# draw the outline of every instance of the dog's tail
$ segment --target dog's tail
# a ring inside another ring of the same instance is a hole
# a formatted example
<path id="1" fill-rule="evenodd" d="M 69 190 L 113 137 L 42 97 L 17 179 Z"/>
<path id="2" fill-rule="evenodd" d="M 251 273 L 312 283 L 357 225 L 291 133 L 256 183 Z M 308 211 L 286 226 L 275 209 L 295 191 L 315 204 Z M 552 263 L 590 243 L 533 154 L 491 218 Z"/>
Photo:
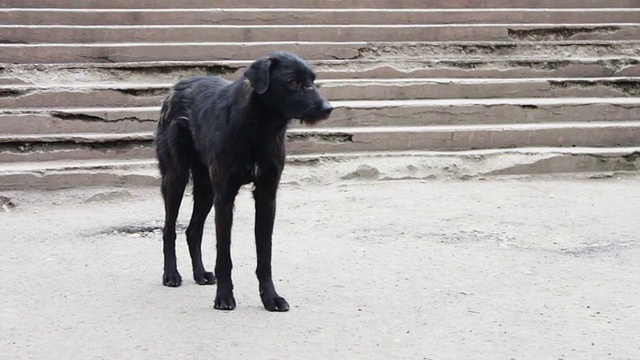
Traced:
<path id="1" fill-rule="evenodd" d="M 170 115 L 171 111 L 171 99 L 173 96 L 173 88 L 172 88 L 169 94 L 165 98 L 162 103 L 161 108 L 158 124 L 158 128 L 163 127 L 165 127 L 167 123 L 171 121 Z"/>
<path id="2" fill-rule="evenodd" d="M 154 143 L 156 150 L 156 154 L 161 172 L 163 175 L 170 169 L 174 169 L 178 168 L 182 172 L 188 170 L 194 148 L 192 136 L 189 124 L 189 108 L 188 99 L 180 89 L 174 86 L 163 101 L 155 134 Z"/>
<path id="3" fill-rule="evenodd" d="M 172 122 L 180 117 L 186 117 L 187 113 L 184 113 L 186 109 L 184 105 L 184 99 L 181 98 L 179 91 L 176 91 L 175 87 L 172 87 L 169 93 L 165 98 L 162 103 L 158 124 L 158 129 L 163 128 L 169 126 Z"/>

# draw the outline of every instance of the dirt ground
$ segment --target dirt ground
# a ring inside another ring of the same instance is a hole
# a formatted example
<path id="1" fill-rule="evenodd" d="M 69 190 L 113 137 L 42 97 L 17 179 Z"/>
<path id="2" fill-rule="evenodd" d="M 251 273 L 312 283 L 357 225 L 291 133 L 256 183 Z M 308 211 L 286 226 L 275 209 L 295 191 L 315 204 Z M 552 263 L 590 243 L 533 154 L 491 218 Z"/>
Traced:
<path id="1" fill-rule="evenodd" d="M 262 309 L 254 276 L 253 211 L 250 189 L 243 189 L 237 200 L 233 237 L 234 278 L 237 309 L 229 313 L 212 309 L 215 287 L 194 284 L 185 241 L 179 242 L 179 268 L 185 281 L 180 289 L 162 287 L 161 202 L 158 188 L 92 188 L 47 192 L 14 192 L 1 194 L 13 200 L 0 215 L 0 359 L 522 359 L 640 359 L 640 176 L 600 179 L 550 178 L 372 181 L 359 179 L 320 184 L 290 182 L 281 187 L 274 239 L 274 274 L 279 291 L 293 307 L 288 313 L 270 313 Z M 214 248 L 212 217 L 205 232 L 205 265 L 213 270 Z M 187 197 L 180 218 L 182 226 L 187 224 L 191 201 Z"/>

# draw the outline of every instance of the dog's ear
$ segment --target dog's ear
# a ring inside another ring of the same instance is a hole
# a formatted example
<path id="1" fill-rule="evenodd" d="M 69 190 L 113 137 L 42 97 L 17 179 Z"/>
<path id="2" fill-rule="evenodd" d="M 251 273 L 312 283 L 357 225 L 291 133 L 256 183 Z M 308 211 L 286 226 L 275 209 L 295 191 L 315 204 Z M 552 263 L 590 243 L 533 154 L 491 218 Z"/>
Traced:
<path id="1" fill-rule="evenodd" d="M 252 63 L 249 68 L 245 71 L 244 75 L 250 82 L 255 91 L 259 94 L 265 93 L 269 87 L 270 69 L 272 63 L 272 59 L 264 57 L 266 58 L 261 58 Z"/>

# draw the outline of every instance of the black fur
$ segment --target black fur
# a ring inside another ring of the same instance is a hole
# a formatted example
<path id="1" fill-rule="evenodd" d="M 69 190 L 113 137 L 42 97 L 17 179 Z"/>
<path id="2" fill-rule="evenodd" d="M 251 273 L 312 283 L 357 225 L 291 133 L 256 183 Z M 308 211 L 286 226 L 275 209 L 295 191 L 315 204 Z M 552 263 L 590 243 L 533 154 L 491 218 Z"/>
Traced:
<path id="1" fill-rule="evenodd" d="M 265 308 L 271 311 L 287 311 L 290 305 L 277 294 L 272 279 L 271 263 L 272 233 L 276 207 L 275 199 L 280 178 L 285 162 L 285 138 L 287 126 L 291 119 L 298 119 L 310 125 L 328 117 L 333 109 L 314 84 L 315 74 L 303 60 L 291 53 L 275 52 L 254 62 L 246 71 L 244 77 L 232 83 L 219 77 L 199 77 L 177 82 L 163 102 L 156 134 L 156 151 L 162 178 L 161 188 L 165 206 L 163 285 L 174 287 L 180 286 L 182 281 L 176 265 L 175 244 L 176 235 L 175 228 L 177 215 L 190 174 L 193 180 L 193 212 L 186 234 L 192 264 L 194 280 L 201 285 L 218 283 L 214 305 L 215 309 L 230 310 L 235 308 L 231 275 L 230 243 L 234 200 L 239 189 L 243 184 L 254 183 L 255 215 L 255 236 L 257 255 L 257 274 L 261 299 Z M 201 245 L 204 224 L 213 204 L 215 211 L 217 255 L 215 274 L 206 271 L 202 262 Z"/>

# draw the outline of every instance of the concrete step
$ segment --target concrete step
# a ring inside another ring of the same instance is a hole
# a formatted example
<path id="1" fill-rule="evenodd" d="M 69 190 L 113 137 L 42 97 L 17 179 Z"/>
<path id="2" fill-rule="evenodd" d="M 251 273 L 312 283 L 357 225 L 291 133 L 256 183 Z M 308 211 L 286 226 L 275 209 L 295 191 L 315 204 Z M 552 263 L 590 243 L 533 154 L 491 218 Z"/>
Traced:
<path id="1" fill-rule="evenodd" d="M 288 134 L 288 151 L 293 154 L 316 154 L 342 152 L 376 151 L 382 149 L 389 151 L 435 150 L 450 151 L 457 150 L 526 147 L 573 147 L 580 146 L 601 147 L 640 146 L 640 122 L 565 123 L 448 126 L 370 127 L 291 129 Z M 107 160 L 152 158 L 154 154 L 152 146 L 153 132 L 120 134 L 91 134 L 13 135 L 0 137 L 0 162 L 23 162 L 65 160 L 83 160 L 102 159 Z"/>
<path id="2" fill-rule="evenodd" d="M 530 24 L 540 23 L 563 24 L 602 23 L 632 23 L 640 20 L 640 8 L 560 9 L 389 9 L 302 9 L 298 8 L 226 9 L 129 9 L 125 10 L 101 9 L 37 9 L 33 8 L 13 9 L 0 9 L 0 24 L 9 25 L 211 25 L 289 25 L 328 24 L 342 25 L 365 24 L 436 24 L 507 23 Z"/>
<path id="3" fill-rule="evenodd" d="M 377 60 L 394 61 L 400 59 L 404 61 L 413 59 L 430 60 L 465 59 L 469 60 L 486 61 L 486 57 L 526 58 L 530 57 L 569 61 L 574 58 L 617 57 L 640 57 L 640 41 L 609 41 L 605 40 L 591 41 L 570 41 L 468 42 L 418 42 L 414 43 L 364 42 L 281 42 L 227 43 L 215 42 L 193 43 L 184 42 L 170 43 L 113 43 L 91 44 L 0 44 L 0 64 L 31 64 L 106 63 L 170 61 L 190 62 L 245 60 L 255 59 L 277 49 L 291 51 L 308 60 Z"/>
<path id="4" fill-rule="evenodd" d="M 640 97 L 619 97 L 617 98 L 540 98 L 416 100 L 356 101 L 337 101 L 331 103 L 336 107 L 329 120 L 321 122 L 317 127 L 402 126 L 497 124 L 520 124 L 603 121 L 611 122 L 640 120 Z M 107 108 L 103 107 L 89 108 L 33 108 L 0 110 L 0 132 L 6 134 L 50 134 L 80 132 L 116 134 L 155 130 L 159 109 L 157 105 L 156 107 Z M 293 127 L 301 127 L 294 122 Z"/>
<path id="5" fill-rule="evenodd" d="M 499 57 L 487 56 L 480 59 L 469 55 L 464 58 L 440 59 L 428 59 L 420 60 L 416 57 L 406 59 L 354 60 L 348 60 L 341 64 L 338 59 L 332 63 L 324 62 L 314 66 L 320 78 L 401 78 L 405 77 L 412 78 L 550 78 L 554 77 L 571 78 L 640 76 L 640 57 L 609 56 L 573 58 L 523 57 L 513 57 L 505 56 Z"/>
<path id="6" fill-rule="evenodd" d="M 6 163 L 0 164 L 0 191 L 29 190 L 52 190 L 68 188 L 92 186 L 158 186 L 159 174 L 155 160 L 121 160 L 117 161 L 89 160 L 73 161 L 75 160 L 14 163 Z"/>
<path id="7" fill-rule="evenodd" d="M 640 146 L 640 122 L 607 122 L 603 123 L 573 123 L 527 124 L 443 126 L 398 127 L 394 126 L 359 128 L 320 128 L 312 130 L 302 129 L 292 129 L 289 133 L 288 150 L 296 154 L 318 154 L 336 152 L 346 152 L 375 151 L 381 149 L 389 151 L 435 150 L 446 151 L 480 149 L 492 149 L 526 147 L 613 147 Z"/>
<path id="8" fill-rule="evenodd" d="M 318 81 L 323 93 L 331 100 L 384 100 L 389 99 L 400 100 L 423 99 L 485 99 L 498 98 L 597 97 L 640 96 L 640 78 L 590 78 L 577 79 L 572 79 L 398 79 L 370 79 L 348 80 L 332 80 Z"/>
<path id="9" fill-rule="evenodd" d="M 400 100 L 423 99 L 455 99 L 563 97 L 627 97 L 640 95 L 640 77 L 624 77 L 620 78 L 591 78 L 493 79 L 356 79 L 322 80 L 315 81 L 325 96 L 331 101 L 348 100 L 380 100 L 391 99 Z M 0 108 L 73 107 L 139 107 L 156 106 L 161 103 L 173 83 L 95 83 L 63 84 L 41 85 L 0 85 Z"/>
<path id="10" fill-rule="evenodd" d="M 107 2 L 99 0 L 85 0 L 81 2 L 73 0 L 4 0 L 1 6 L 5 8 L 51 8 L 122 9 L 141 8 L 146 9 L 169 8 L 209 8 L 213 5 L 220 8 L 427 8 L 567 8 L 638 8 L 638 0 L 612 0 L 604 3 L 600 0 L 521 0 L 517 1 L 509 0 L 434 0 L 426 2 L 422 0 L 405 0 L 401 2 L 394 0 L 371 0 L 366 2 L 359 0 L 244 0 L 217 0 L 214 5 L 210 0 L 145 0 L 134 2 L 127 0 L 114 0 Z"/>
<path id="11" fill-rule="evenodd" d="M 524 176 L 546 174 L 567 174 L 571 176 L 597 179 L 622 176 L 640 170 L 640 147 L 620 148 L 527 148 L 441 152 L 425 151 L 397 152 L 340 153 L 324 155 L 288 155 L 281 186 L 298 186 L 307 182 L 326 184 L 348 181 L 384 181 L 422 179 L 430 181 L 448 179 L 481 179 L 494 176 Z M 109 161 L 99 160 L 37 162 L 33 163 L 0 163 L 0 191 L 25 190 L 50 190 L 83 186 L 159 186 L 159 173 L 155 159 Z M 357 169 L 370 169 L 367 173 Z"/>
<path id="12" fill-rule="evenodd" d="M 309 41 L 313 42 L 332 41 L 336 39 L 346 42 L 368 41 L 392 42 L 399 41 L 523 41 L 586 40 L 640 40 L 640 25 L 636 23 L 606 23 L 600 24 L 560 25 L 556 24 L 477 24 L 385 25 L 243 25 L 167 25 L 93 26 L 43 25 L 0 25 L 0 43 L 19 43 L 23 44 L 44 43 L 55 44 L 145 42 L 242 42 L 294 41 Z"/>
<path id="13" fill-rule="evenodd" d="M 621 122 L 557 123 L 530 124 L 423 126 L 348 127 L 342 128 L 295 128 L 288 131 L 287 149 L 290 154 L 315 154 L 381 151 L 416 151 L 420 150 L 445 151 L 531 147 L 640 147 L 640 121 Z M 148 159 L 154 157 L 152 132 L 120 134 L 51 134 L 9 135 L 0 137 L 0 163 L 75 160 L 115 160 Z"/>
<path id="14" fill-rule="evenodd" d="M 30 162 L 53 161 L 84 160 L 93 160 L 97 159 L 108 160 L 136 159 L 153 158 L 153 132 L 144 132 L 142 133 L 112 134 L 98 133 L 42 134 L 0 136 L 0 162 Z"/>
<path id="15" fill-rule="evenodd" d="M 553 58 L 543 56 L 535 57 L 500 57 L 488 56 L 481 58 L 465 57 L 458 58 L 438 59 L 421 59 L 417 57 L 404 59 L 391 59 L 381 58 L 346 60 L 309 60 L 319 79 L 373 79 L 424 78 L 487 78 L 491 79 L 510 78 L 590 78 L 613 77 L 640 77 L 640 57 L 616 56 Z M 44 65 L 22 64 L 0 66 L 0 84 L 9 85 L 29 85 L 85 84 L 100 82 L 110 83 L 129 82 L 156 84 L 174 83 L 180 79 L 196 76 L 217 75 L 232 79 L 240 78 L 251 60 L 232 61 L 142 62 L 87 64 L 48 64 Z"/>

